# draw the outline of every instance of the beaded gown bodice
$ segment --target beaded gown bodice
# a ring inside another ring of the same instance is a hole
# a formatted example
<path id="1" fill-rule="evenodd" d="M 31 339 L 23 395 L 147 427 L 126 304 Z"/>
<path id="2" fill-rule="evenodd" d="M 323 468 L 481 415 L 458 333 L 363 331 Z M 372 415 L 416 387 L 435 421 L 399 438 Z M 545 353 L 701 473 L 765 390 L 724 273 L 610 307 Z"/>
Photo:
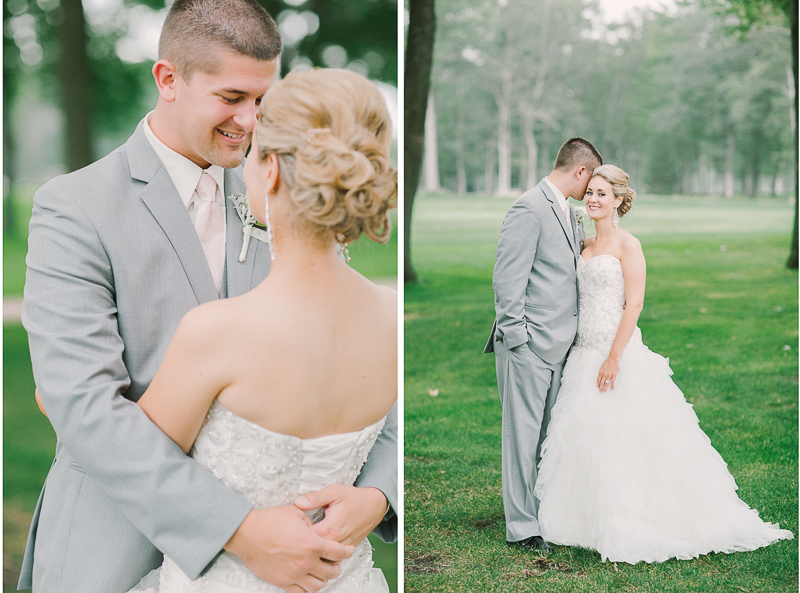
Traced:
<path id="1" fill-rule="evenodd" d="M 598 349 L 608 353 L 611 348 L 624 312 L 623 306 L 625 302 L 625 284 L 620 260 L 611 255 L 603 254 L 592 257 L 587 263 L 579 256 L 577 271 L 579 294 L 579 310 L 578 325 L 575 346 Z M 627 346 L 629 348 L 645 348 L 639 328 L 637 327 Z"/>
<path id="2" fill-rule="evenodd" d="M 271 431 L 232 413 L 215 400 L 191 452 L 191 456 L 230 488 L 244 497 L 257 509 L 292 504 L 296 497 L 332 484 L 353 485 L 385 422 L 385 418 L 359 431 L 304 439 Z M 159 593 L 277 593 L 283 590 L 254 576 L 236 556 L 224 551 L 204 577 L 191 582 L 167 556 L 161 571 Z M 371 592 L 375 590 L 372 581 L 371 545 L 365 540 L 357 547 L 353 556 L 341 563 L 341 575 L 323 588 L 324 592 Z"/>

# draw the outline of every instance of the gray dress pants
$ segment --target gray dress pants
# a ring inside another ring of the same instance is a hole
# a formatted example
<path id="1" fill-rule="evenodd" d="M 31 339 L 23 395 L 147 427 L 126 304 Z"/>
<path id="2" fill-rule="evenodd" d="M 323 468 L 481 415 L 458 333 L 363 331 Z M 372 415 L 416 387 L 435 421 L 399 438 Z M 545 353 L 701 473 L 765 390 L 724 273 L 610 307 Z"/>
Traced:
<path id="1" fill-rule="evenodd" d="M 546 363 L 530 349 L 527 343 L 508 350 L 501 341 L 494 341 L 497 379 L 502 409 L 502 487 L 506 524 L 506 537 L 508 541 L 518 541 L 541 534 L 537 518 L 538 503 L 533 494 L 537 476 L 542 446 L 550 416 L 560 385 L 562 371 L 567 357 L 555 364 Z"/>

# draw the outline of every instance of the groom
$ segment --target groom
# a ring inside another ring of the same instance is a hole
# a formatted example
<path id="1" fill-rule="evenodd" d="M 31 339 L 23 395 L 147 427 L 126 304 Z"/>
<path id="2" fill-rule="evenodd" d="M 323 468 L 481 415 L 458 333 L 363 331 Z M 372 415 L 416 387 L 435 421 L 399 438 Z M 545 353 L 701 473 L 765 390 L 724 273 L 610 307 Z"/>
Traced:
<path id="1" fill-rule="evenodd" d="M 36 193 L 30 227 L 23 323 L 28 333 L 35 380 L 58 438 L 56 455 L 34 514 L 19 586 L 40 593 L 123 593 L 132 587 L 168 554 L 191 579 L 203 573 L 224 548 L 240 557 L 254 573 L 290 592 L 317 591 L 340 571 L 335 562 L 350 556 L 353 545 L 375 527 L 384 539 L 396 538 L 396 425 L 394 410 L 355 487 L 333 486 L 307 496 L 309 509 L 328 505 L 325 519 L 311 529 L 288 507 L 256 510 L 187 456 L 134 403 L 147 388 L 184 313 L 201 303 L 246 292 L 267 276 L 270 260 L 267 244 L 251 239 L 244 262 L 238 261 L 243 235 L 242 222 L 228 196 L 245 192 L 240 166 L 250 142 L 256 107 L 279 73 L 281 42 L 275 22 L 255 0 L 174 0 L 165 22 L 153 72 L 159 95 L 155 110 L 144 118 L 126 144 L 88 168 L 52 180 Z"/>
<path id="2" fill-rule="evenodd" d="M 535 187 L 518 198 L 507 213 L 501 228 L 493 277 L 496 319 L 484 353 L 495 352 L 497 380 L 502 408 L 502 486 L 506 525 L 506 537 L 509 542 L 547 552 L 551 549 L 541 536 L 537 519 L 538 503 L 533 494 L 541 451 L 552 407 L 555 402 L 566 357 L 576 333 L 578 312 L 576 267 L 585 234 L 567 198 L 582 200 L 594 169 L 602 164 L 602 157 L 591 143 L 581 138 L 572 138 L 561 146 L 552 172 Z"/>

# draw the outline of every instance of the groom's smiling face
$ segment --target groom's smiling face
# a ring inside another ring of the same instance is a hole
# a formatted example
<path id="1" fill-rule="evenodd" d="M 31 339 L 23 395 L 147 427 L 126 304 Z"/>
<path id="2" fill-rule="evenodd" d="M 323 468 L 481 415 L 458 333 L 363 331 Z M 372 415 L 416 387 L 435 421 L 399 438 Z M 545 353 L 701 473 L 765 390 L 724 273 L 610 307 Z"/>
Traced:
<path id="1" fill-rule="evenodd" d="M 219 52 L 220 58 L 210 71 L 197 69 L 193 72 L 188 81 L 180 76 L 176 75 L 173 111 L 173 132 L 179 145 L 173 148 L 203 168 L 213 164 L 226 168 L 236 167 L 242 162 L 250 142 L 256 119 L 256 110 L 263 95 L 275 81 L 279 70 L 279 60 L 263 61 L 248 57 L 229 50 L 223 50 Z"/>

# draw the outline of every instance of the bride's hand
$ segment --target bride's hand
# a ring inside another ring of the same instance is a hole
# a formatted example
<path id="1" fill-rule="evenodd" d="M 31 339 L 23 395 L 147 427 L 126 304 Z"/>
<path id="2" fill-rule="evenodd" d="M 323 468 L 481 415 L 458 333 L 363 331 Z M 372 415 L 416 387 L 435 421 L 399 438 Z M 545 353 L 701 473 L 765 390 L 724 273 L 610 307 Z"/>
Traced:
<path id="1" fill-rule="evenodd" d="M 254 574 L 290 593 L 316 592 L 325 586 L 326 582 L 340 574 L 339 562 L 352 556 L 354 547 L 324 538 L 310 529 L 313 524 L 303 512 L 294 506 L 282 506 L 251 511 L 226 545 L 225 549 L 239 557 Z"/>
<path id="2" fill-rule="evenodd" d="M 609 357 L 602 363 L 597 380 L 597 387 L 602 394 L 610 388 L 613 390 L 616 378 L 619 371 L 619 365 L 617 361 Z"/>
<path id="3" fill-rule="evenodd" d="M 314 532 L 324 538 L 356 546 L 381 522 L 387 510 L 387 500 L 384 494 L 376 488 L 366 487 L 362 488 L 342 485 L 331 485 L 321 490 L 309 493 L 295 500 L 295 505 L 301 510 L 312 510 L 325 506 L 325 518 L 313 526 Z"/>

